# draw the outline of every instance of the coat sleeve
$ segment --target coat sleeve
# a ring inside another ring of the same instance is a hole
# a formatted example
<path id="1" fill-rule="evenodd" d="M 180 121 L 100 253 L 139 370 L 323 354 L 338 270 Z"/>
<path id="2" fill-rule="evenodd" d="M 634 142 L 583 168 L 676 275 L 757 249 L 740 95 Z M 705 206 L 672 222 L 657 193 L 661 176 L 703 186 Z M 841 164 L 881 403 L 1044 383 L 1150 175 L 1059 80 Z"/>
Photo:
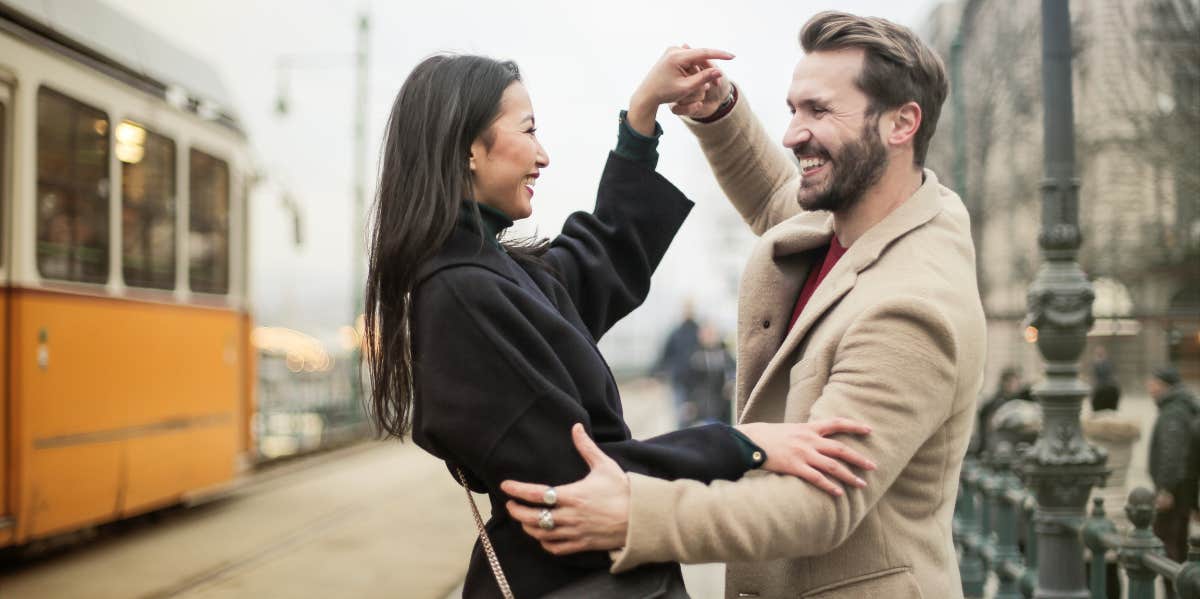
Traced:
<path id="1" fill-rule="evenodd" d="M 856 473 L 868 483 L 865 489 L 848 491 L 836 499 L 800 479 L 762 472 L 735 482 L 718 481 L 708 485 L 692 481 L 667 482 L 630 474 L 631 498 L 626 547 L 613 553 L 615 573 L 649 562 L 679 561 L 684 563 L 757 561 L 825 554 L 842 544 L 895 482 L 915 454 L 950 417 L 956 390 L 956 342 L 946 319 L 926 304 L 914 298 L 890 300 L 873 308 L 848 329 L 837 350 L 829 381 L 812 407 L 811 420 L 845 416 L 871 425 L 872 433 L 864 437 L 847 436 L 839 439 L 877 464 L 877 471 Z"/>
<path id="2" fill-rule="evenodd" d="M 647 165 L 610 153 L 599 186 L 594 213 L 578 212 L 568 218 L 560 235 L 552 241 L 551 247 L 544 257 L 566 289 L 582 320 L 597 341 L 615 323 L 641 304 L 650 290 L 650 278 L 693 205 L 678 189 Z"/>
<path id="3" fill-rule="evenodd" d="M 468 472 L 493 491 L 506 479 L 561 485 L 583 478 L 589 470 L 574 448 L 569 431 L 573 424 L 581 423 L 593 434 L 591 420 L 555 341 L 558 334 L 578 334 L 569 323 L 529 296 L 524 289 L 484 269 L 462 266 L 425 281 L 415 302 L 414 354 L 417 364 L 417 396 L 413 419 L 413 438 L 419 445 Z M 598 444 L 627 471 L 669 479 L 684 477 L 705 481 L 740 478 L 751 466 L 730 427 L 710 426 L 678 431 L 647 440 L 598 439 Z"/>
<path id="4" fill-rule="evenodd" d="M 1154 433 L 1156 441 L 1153 447 L 1154 454 L 1150 458 L 1156 466 L 1153 482 L 1157 488 L 1175 493 L 1189 479 L 1188 466 L 1188 453 L 1191 437 L 1190 426 L 1192 418 L 1189 412 L 1181 411 L 1173 417 L 1160 417 L 1156 423 Z"/>
<path id="5" fill-rule="evenodd" d="M 745 96 L 739 88 L 739 98 L 731 112 L 713 123 L 702 123 L 685 117 L 684 121 L 697 137 L 721 188 L 755 234 L 760 235 L 777 224 L 799 213 L 801 209 L 796 200 L 800 182 L 799 171 L 783 149 L 769 137 L 761 123 L 753 113 Z"/>

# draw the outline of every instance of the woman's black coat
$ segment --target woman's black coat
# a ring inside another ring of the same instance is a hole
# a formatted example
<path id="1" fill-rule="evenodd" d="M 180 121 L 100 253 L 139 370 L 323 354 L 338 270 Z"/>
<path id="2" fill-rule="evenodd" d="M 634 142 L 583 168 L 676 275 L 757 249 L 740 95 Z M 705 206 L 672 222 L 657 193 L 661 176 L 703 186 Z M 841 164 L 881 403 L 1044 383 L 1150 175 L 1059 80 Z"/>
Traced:
<path id="1" fill-rule="evenodd" d="M 595 343 L 610 327 L 645 299 L 652 273 L 693 205 L 670 183 L 647 166 L 611 153 L 600 182 L 595 212 L 572 214 L 544 257 L 546 268 L 522 266 L 475 229 L 459 225 L 436 257 L 422 267 L 412 298 L 416 398 L 413 414 L 413 438 L 419 446 L 465 472 L 473 489 L 490 494 L 493 515 L 486 527 L 517 598 L 534 598 L 611 564 L 606 552 L 591 552 L 559 558 L 543 550 L 506 512 L 499 484 L 506 479 L 561 485 L 583 478 L 589 471 L 571 442 L 570 427 L 581 422 L 602 449 L 628 471 L 664 478 L 737 479 L 749 468 L 742 449 L 728 427 L 718 425 L 688 429 L 643 441 L 631 440 L 614 378 Z M 501 596 L 482 550 L 477 541 L 464 588 L 465 598 Z M 463 518 L 470 518 L 464 501 Z"/>

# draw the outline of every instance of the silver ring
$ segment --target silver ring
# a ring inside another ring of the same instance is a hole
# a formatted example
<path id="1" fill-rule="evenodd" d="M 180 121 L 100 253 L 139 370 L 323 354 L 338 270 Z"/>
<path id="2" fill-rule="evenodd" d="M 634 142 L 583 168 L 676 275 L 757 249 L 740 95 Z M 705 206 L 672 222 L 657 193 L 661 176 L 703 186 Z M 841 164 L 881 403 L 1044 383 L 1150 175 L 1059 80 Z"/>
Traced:
<path id="1" fill-rule="evenodd" d="M 550 487 L 543 493 L 543 503 L 549 506 L 553 506 L 556 505 L 557 499 L 557 493 L 555 487 Z"/>
<path id="2" fill-rule="evenodd" d="M 541 528 L 545 530 L 553 530 L 555 527 L 553 516 L 550 509 L 542 509 L 539 516 L 538 525 Z"/>

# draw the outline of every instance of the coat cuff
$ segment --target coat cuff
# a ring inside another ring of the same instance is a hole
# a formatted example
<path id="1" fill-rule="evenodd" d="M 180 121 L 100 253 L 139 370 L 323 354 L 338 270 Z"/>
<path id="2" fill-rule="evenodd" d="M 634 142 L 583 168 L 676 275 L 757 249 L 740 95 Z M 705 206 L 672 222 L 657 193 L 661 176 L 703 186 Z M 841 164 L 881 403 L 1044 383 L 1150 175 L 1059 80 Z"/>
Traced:
<path id="1" fill-rule="evenodd" d="M 679 539 L 670 539 L 677 528 L 666 523 L 673 522 L 674 518 L 670 508 L 671 502 L 663 500 L 670 495 L 672 485 L 670 481 L 632 473 L 627 473 L 630 490 L 627 532 L 624 548 L 609 552 L 613 562 L 610 571 L 615 574 L 627 571 L 645 563 L 674 561 L 668 549 L 672 544 L 679 546 Z"/>
<path id="2" fill-rule="evenodd" d="M 716 121 L 706 123 L 685 116 L 680 118 L 699 140 L 703 142 L 710 141 L 714 143 L 730 139 L 745 132 L 753 123 L 754 115 L 745 96 L 739 93 L 738 98 L 730 112 Z"/>

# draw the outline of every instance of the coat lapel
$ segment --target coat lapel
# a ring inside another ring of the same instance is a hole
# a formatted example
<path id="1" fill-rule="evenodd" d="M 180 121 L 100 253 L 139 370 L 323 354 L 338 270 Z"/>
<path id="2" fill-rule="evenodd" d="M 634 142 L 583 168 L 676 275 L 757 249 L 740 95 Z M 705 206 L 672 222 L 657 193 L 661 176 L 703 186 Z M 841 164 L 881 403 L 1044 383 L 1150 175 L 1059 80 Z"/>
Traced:
<path id="1" fill-rule="evenodd" d="M 794 361 L 789 359 L 812 328 L 833 306 L 853 288 L 860 273 L 876 261 L 885 249 L 900 237 L 930 220 L 943 208 L 940 196 L 940 185 L 932 171 L 924 170 L 925 180 L 916 193 L 866 233 L 850 247 L 818 287 L 793 326 L 775 352 L 755 352 L 749 355 L 771 356 L 765 367 L 754 380 L 752 389 L 743 396 L 744 382 L 738 380 L 739 397 L 746 397 L 744 403 L 738 406 L 739 418 L 749 412 L 772 378 L 780 375 L 781 368 L 794 366 Z M 774 250 L 771 261 L 779 271 L 778 264 L 792 254 L 812 249 L 828 242 L 832 235 L 832 216 L 827 217 L 822 227 L 813 227 L 813 213 L 803 213 L 767 232 L 762 241 Z M 779 285 L 788 294 L 776 294 L 772 301 L 783 306 L 789 319 L 808 269 L 804 268 L 797 281 Z M 743 300 L 752 297 L 757 301 L 764 290 L 745 285 L 742 291 Z M 747 374 L 756 367 L 748 366 Z"/>

